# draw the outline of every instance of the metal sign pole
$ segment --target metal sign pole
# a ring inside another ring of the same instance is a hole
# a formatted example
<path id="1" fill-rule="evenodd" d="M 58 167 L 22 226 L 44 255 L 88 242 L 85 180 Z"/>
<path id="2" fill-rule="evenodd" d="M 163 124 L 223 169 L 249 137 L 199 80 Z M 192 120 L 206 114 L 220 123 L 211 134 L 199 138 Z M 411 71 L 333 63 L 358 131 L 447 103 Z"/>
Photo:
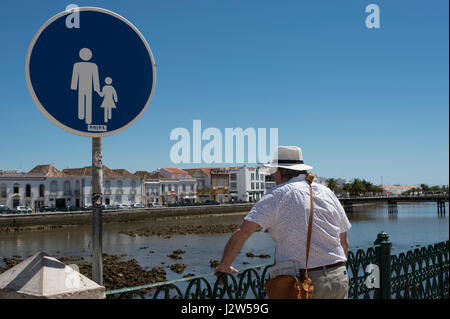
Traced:
<path id="1" fill-rule="evenodd" d="M 92 243 L 92 277 L 94 281 L 100 285 L 103 285 L 102 249 L 102 144 L 101 137 L 94 137 L 92 140 L 92 204 L 93 210 Z"/>

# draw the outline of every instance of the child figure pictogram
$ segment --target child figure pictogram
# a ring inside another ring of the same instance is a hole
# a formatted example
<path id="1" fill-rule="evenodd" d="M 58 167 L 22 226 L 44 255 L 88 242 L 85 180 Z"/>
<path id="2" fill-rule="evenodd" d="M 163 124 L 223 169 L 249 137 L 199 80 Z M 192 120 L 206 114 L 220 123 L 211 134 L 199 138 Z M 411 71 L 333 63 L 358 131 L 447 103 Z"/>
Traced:
<path id="1" fill-rule="evenodd" d="M 105 109 L 104 110 L 104 122 L 107 123 L 109 119 L 110 121 L 112 118 L 112 108 L 116 108 L 116 104 L 118 100 L 117 94 L 114 88 L 111 84 L 112 83 L 112 79 L 110 77 L 106 77 L 105 80 L 106 85 L 103 86 L 102 91 L 100 94 L 101 97 L 103 97 L 103 101 L 100 107 Z"/>

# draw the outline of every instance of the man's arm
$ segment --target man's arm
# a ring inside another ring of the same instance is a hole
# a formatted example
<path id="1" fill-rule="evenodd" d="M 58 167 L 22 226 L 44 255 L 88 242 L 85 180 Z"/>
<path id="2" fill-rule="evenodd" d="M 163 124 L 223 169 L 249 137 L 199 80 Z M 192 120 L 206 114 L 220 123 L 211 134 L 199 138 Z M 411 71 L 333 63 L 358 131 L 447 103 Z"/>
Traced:
<path id="1" fill-rule="evenodd" d="M 346 232 L 340 234 L 340 241 L 341 245 L 343 248 L 345 255 L 346 257 L 347 255 L 348 250 L 349 246 L 349 243 L 348 238 Z"/>
<path id="2" fill-rule="evenodd" d="M 225 247 L 221 261 L 219 265 L 216 269 L 216 272 L 229 273 L 235 273 L 239 272 L 235 268 L 231 266 L 232 262 L 240 251 L 243 245 L 246 241 L 254 232 L 261 227 L 256 223 L 251 221 L 244 220 L 237 230 L 233 234 L 228 241 Z"/>
<path id="3" fill-rule="evenodd" d="M 93 74 L 92 72 L 93 78 L 93 85 L 94 91 L 101 95 L 99 80 L 98 68 L 96 64 L 93 64 Z"/>
<path id="4" fill-rule="evenodd" d="M 77 90 L 78 86 L 78 80 L 79 74 L 77 64 L 76 62 L 73 67 L 73 71 L 71 83 L 71 90 Z"/>

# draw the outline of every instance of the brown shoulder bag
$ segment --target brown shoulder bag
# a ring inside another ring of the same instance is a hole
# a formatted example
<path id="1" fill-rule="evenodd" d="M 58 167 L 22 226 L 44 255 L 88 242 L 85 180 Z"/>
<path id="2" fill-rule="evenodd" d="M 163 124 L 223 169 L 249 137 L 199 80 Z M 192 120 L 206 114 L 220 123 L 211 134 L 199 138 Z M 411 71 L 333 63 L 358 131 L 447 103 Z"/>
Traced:
<path id="1" fill-rule="evenodd" d="M 305 272 L 298 277 L 289 275 L 281 275 L 267 281 L 265 284 L 266 291 L 269 299 L 311 299 L 313 294 L 314 288 L 311 280 L 308 275 L 308 270 L 307 272 L 311 238 L 313 217 L 313 206 L 312 183 L 315 175 L 309 172 L 305 179 L 309 183 L 310 189 L 310 212 L 308 226 L 307 240 L 306 255 Z"/>

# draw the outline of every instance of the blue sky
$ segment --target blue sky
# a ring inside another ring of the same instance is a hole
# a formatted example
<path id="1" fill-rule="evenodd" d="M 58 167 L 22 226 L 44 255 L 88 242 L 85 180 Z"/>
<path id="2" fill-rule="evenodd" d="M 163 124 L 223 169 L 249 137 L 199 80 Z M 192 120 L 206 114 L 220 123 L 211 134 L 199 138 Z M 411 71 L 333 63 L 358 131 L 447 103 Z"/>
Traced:
<path id="1" fill-rule="evenodd" d="M 58 169 L 91 165 L 91 139 L 67 133 L 48 121 L 35 105 L 27 89 L 24 69 L 27 48 L 33 36 L 43 23 L 72 3 L 82 6 L 98 6 L 114 11 L 131 21 L 147 39 L 156 61 L 157 79 L 154 97 L 147 111 L 135 125 L 120 133 L 103 139 L 103 163 L 111 168 L 126 168 L 132 172 L 172 166 L 169 154 L 175 142 L 170 140 L 170 132 L 177 127 L 184 127 L 192 131 L 192 120 L 201 119 L 203 128 L 215 127 L 224 132 L 225 128 L 278 128 L 279 145 L 297 145 L 302 147 L 305 161 L 313 166 L 316 174 L 327 177 L 364 178 L 379 184 L 383 175 L 384 184 L 448 184 L 449 146 L 449 86 L 448 0 L 369 1 L 350 0 L 334 1 L 243 1 L 231 0 L 73 1 L 19 1 L 3 2 L 0 14 L 0 85 L 1 89 L 0 110 L 0 168 L 29 170 L 39 164 L 53 163 Z M 372 2 L 378 4 L 381 10 L 381 29 L 365 28 L 365 7 Z M 200 165 L 180 164 L 181 169 Z"/>

